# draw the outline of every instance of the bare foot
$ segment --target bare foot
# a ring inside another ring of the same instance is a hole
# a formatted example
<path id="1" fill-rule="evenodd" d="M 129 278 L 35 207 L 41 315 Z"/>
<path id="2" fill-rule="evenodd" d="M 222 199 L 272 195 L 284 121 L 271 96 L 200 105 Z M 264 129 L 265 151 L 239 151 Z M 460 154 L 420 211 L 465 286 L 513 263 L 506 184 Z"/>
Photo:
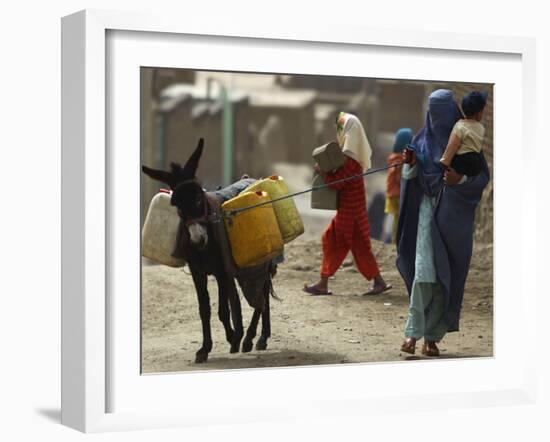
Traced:
<path id="1" fill-rule="evenodd" d="M 328 277 L 321 277 L 319 281 L 315 284 L 304 284 L 303 291 L 312 295 L 331 295 L 332 293 L 328 288 Z"/>
<path id="2" fill-rule="evenodd" d="M 387 284 L 380 274 L 374 278 L 374 280 L 373 284 L 370 290 L 363 294 L 366 295 L 377 295 L 389 290 L 392 288 L 392 284 Z"/>
<path id="3" fill-rule="evenodd" d="M 323 285 L 319 283 L 315 284 L 307 285 L 309 284 L 304 284 L 303 291 L 312 295 L 332 295 L 332 293 L 328 288 L 326 285 Z"/>

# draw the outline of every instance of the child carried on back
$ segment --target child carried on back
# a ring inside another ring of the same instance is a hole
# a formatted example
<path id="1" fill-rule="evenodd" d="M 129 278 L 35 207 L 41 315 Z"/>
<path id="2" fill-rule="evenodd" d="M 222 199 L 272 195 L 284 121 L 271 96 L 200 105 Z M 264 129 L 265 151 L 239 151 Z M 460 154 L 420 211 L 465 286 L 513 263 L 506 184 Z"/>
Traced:
<path id="1" fill-rule="evenodd" d="M 482 171 L 482 146 L 485 133 L 485 128 L 480 122 L 482 118 L 487 99 L 487 92 L 481 92 L 473 91 L 464 96 L 461 105 L 465 118 L 458 121 L 454 126 L 450 136 L 448 144 L 440 160 L 440 164 L 446 168 L 451 167 L 458 173 L 469 177 L 477 175 Z"/>

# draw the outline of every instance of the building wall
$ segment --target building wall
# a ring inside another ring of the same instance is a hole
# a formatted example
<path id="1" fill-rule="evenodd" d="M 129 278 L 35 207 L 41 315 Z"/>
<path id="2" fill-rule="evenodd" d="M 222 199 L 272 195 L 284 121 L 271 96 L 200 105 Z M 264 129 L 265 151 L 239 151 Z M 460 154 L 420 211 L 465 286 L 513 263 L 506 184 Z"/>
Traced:
<path id="1" fill-rule="evenodd" d="M 195 82 L 196 74 L 194 70 L 165 68 L 161 69 L 151 68 L 141 68 L 150 70 L 154 72 L 154 79 L 152 87 L 152 93 L 154 97 L 158 98 L 163 89 L 173 84 L 180 83 L 187 83 L 191 84 Z"/>
<path id="2" fill-rule="evenodd" d="M 302 106 L 295 107 L 265 106 L 251 106 L 250 123 L 260 131 L 267 126 L 269 119 L 277 118 L 279 122 L 279 128 L 282 132 L 277 137 L 276 145 L 272 146 L 269 152 L 265 152 L 266 146 L 260 146 L 260 151 L 263 147 L 266 156 L 270 162 L 310 163 L 312 150 L 317 146 L 317 141 L 315 129 L 314 110 L 314 103 L 310 102 Z"/>
<path id="3" fill-rule="evenodd" d="M 279 77 L 279 81 L 282 86 L 289 88 L 303 88 L 314 89 L 318 91 L 346 93 L 354 93 L 360 90 L 364 87 L 365 82 L 370 80 L 358 77 L 332 76 L 296 75 L 297 76 L 283 75 Z"/>
<path id="4" fill-rule="evenodd" d="M 378 94 L 379 106 L 377 111 L 380 116 L 379 125 L 379 131 L 394 132 L 403 127 L 410 127 L 416 133 L 424 124 L 424 116 L 422 111 L 424 106 L 425 94 L 425 84 L 413 82 L 389 81 L 380 81 Z"/>
<path id="5" fill-rule="evenodd" d="M 153 69 L 141 69 L 140 74 L 141 79 L 140 84 L 140 141 L 141 163 L 151 167 L 156 167 L 155 158 L 154 140 L 155 132 L 154 126 L 155 124 L 155 106 L 151 96 L 153 84 Z M 141 221 L 142 225 L 145 218 L 149 203 L 156 192 L 157 186 L 154 181 L 146 177 L 140 172 L 141 176 Z"/>
<path id="6" fill-rule="evenodd" d="M 174 109 L 164 114 L 164 132 L 166 151 L 163 168 L 167 168 L 172 161 L 184 164 L 197 145 L 199 138 L 204 137 L 205 145 L 197 174 L 206 189 L 213 190 L 223 184 L 223 162 L 222 113 L 221 108 L 211 101 L 210 110 L 192 118 L 192 109 L 196 102 L 189 98 L 179 103 Z M 246 154 L 249 144 L 248 125 L 250 110 L 247 100 L 233 104 L 234 129 L 233 138 L 233 179 L 235 180 L 246 172 L 246 163 L 250 157 Z"/>
<path id="7" fill-rule="evenodd" d="M 183 101 L 171 111 L 164 114 L 164 135 L 165 155 L 163 168 L 168 168 L 170 162 L 185 164 L 187 160 L 196 147 L 199 140 L 202 136 L 205 140 L 204 148 L 197 172 L 197 177 L 201 179 L 203 186 L 209 190 L 215 189 L 221 184 L 222 178 L 222 135 L 221 131 L 222 123 L 222 111 L 212 114 L 206 113 L 198 117 L 192 118 L 191 113 L 194 102 L 190 98 Z"/>

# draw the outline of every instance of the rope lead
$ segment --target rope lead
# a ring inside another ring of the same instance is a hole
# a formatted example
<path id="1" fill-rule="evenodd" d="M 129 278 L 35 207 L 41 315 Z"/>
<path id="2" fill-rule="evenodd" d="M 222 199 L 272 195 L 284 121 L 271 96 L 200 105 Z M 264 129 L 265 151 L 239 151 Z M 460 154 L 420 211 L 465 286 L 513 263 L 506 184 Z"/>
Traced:
<path id="1" fill-rule="evenodd" d="M 223 214 L 224 217 L 229 218 L 233 217 L 245 211 L 262 206 L 283 200 L 289 198 L 328 187 L 332 184 L 336 184 L 354 180 L 359 178 L 395 167 L 401 166 L 405 163 L 402 162 L 391 164 L 391 165 L 376 169 L 365 172 L 361 174 L 355 175 L 337 180 L 329 184 L 324 184 L 316 186 L 313 186 L 310 188 L 268 201 L 241 208 L 231 210 Z"/>

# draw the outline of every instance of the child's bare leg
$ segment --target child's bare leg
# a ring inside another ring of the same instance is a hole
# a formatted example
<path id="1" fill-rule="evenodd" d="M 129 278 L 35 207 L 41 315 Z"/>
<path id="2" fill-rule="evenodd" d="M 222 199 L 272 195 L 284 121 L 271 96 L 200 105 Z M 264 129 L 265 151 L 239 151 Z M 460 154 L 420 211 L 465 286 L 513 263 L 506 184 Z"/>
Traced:
<path id="1" fill-rule="evenodd" d="M 449 139 L 448 143 L 444 152 L 439 162 L 446 167 L 449 167 L 461 144 L 461 140 L 456 134 L 452 133 Z"/>

